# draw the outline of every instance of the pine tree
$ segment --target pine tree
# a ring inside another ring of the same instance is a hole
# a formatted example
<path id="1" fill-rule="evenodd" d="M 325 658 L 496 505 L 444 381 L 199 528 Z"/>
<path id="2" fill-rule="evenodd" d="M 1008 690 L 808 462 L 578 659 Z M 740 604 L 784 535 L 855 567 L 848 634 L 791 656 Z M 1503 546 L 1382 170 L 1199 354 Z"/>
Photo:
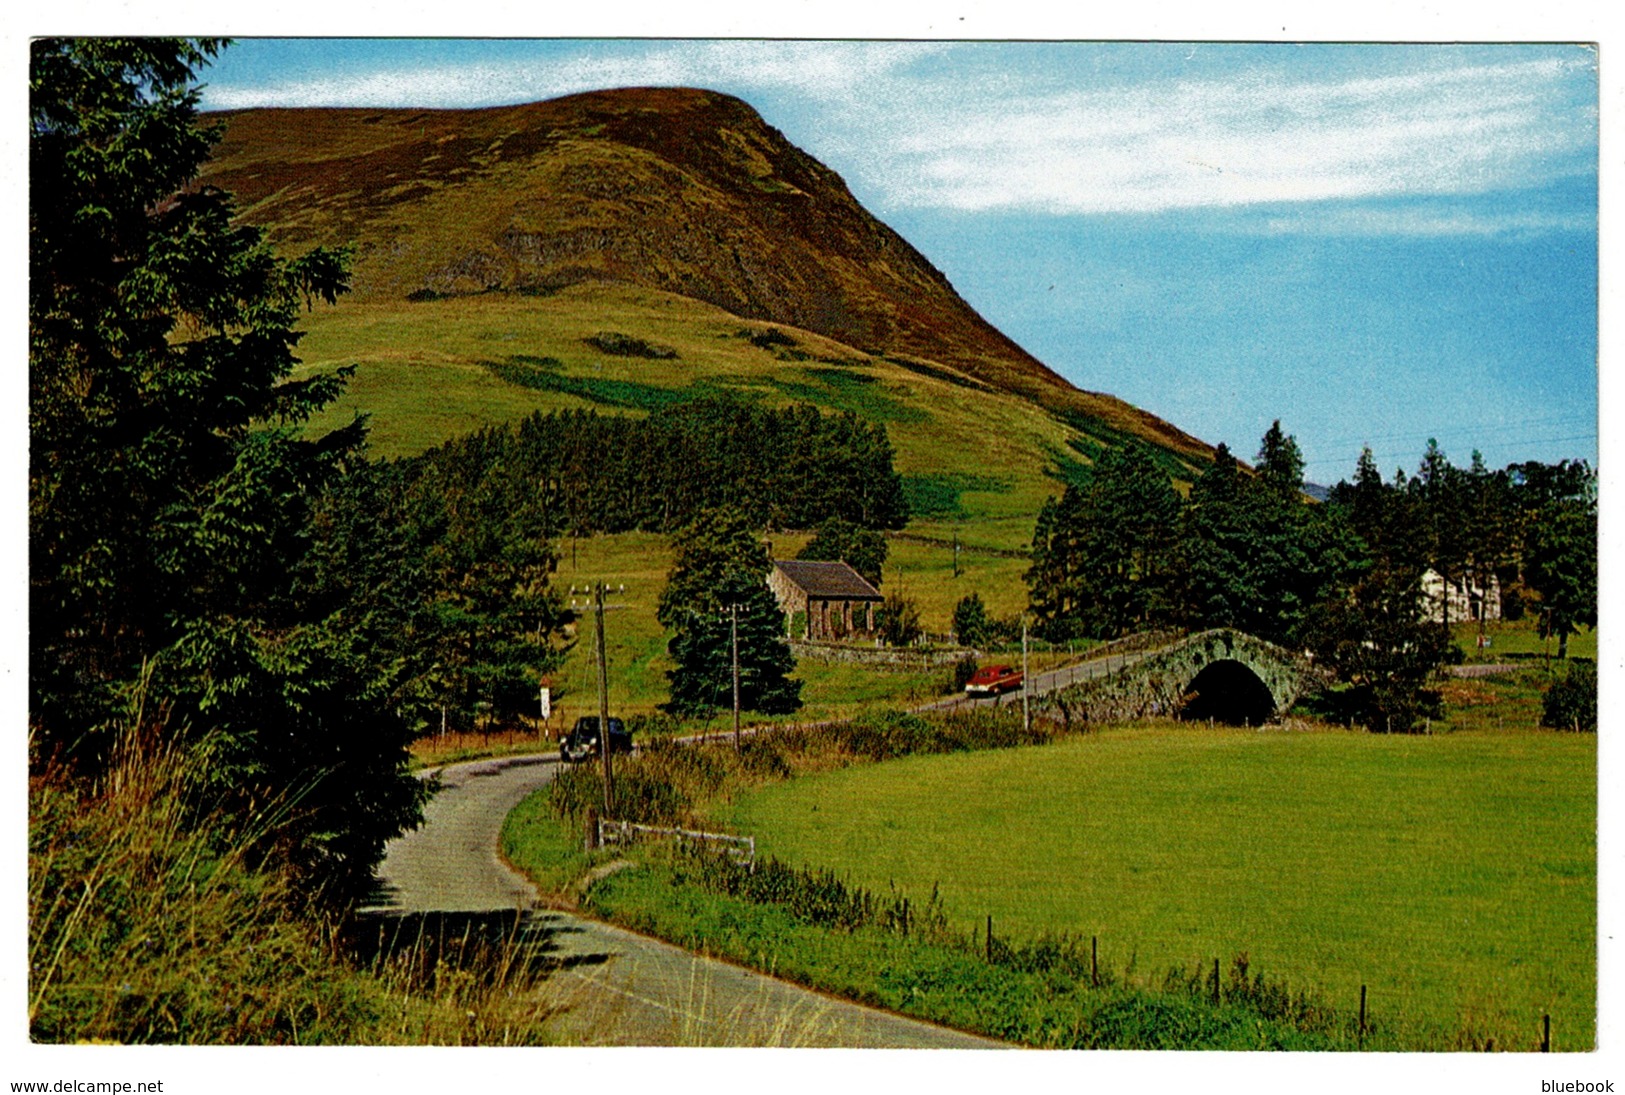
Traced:
<path id="1" fill-rule="evenodd" d="M 773 714 L 789 713 L 799 708 L 801 681 L 788 676 L 795 668 L 794 656 L 783 637 L 783 617 L 770 590 L 759 578 L 737 569 L 726 574 L 715 589 L 722 611 L 704 612 L 686 606 L 675 610 L 674 633 L 668 647 L 676 667 L 668 673 L 672 688 L 667 709 L 677 714 L 707 717 L 717 710 L 731 708 L 734 613 L 737 613 L 737 629 L 741 710 Z"/>
<path id="2" fill-rule="evenodd" d="M 194 76 L 223 47 L 219 41 L 47 39 L 30 44 L 30 725 L 36 761 L 55 758 L 93 776 L 109 756 L 118 711 L 139 691 L 170 736 L 209 737 L 214 744 L 209 775 L 223 802 L 245 809 L 296 794 L 300 809 L 278 835 L 279 846 L 316 886 L 343 897 L 364 885 L 384 841 L 417 817 L 422 788 L 405 773 L 407 730 L 388 703 L 385 676 L 359 656 L 341 624 L 303 611 L 292 578 L 308 540 L 311 497 L 359 451 L 361 422 L 306 441 L 297 427 L 339 393 L 342 377 L 292 378 L 299 311 L 315 300 L 331 302 L 346 288 L 344 255 L 319 249 L 285 261 L 272 253 L 254 228 L 237 225 L 229 196 L 192 182 L 220 131 L 199 124 Z"/>
<path id="3" fill-rule="evenodd" d="M 1542 507 L 1533 523 L 1528 538 L 1526 564 L 1529 584 L 1540 596 L 1539 634 L 1543 637 L 1557 637 L 1559 658 L 1567 658 L 1568 638 L 1582 626 L 1597 626 L 1597 518 L 1595 500 L 1588 485 L 1577 495 L 1551 501 Z"/>
<path id="4" fill-rule="evenodd" d="M 1027 573 L 1030 604 L 1044 637 L 1058 641 L 1080 634 L 1111 636 L 1166 622 L 1178 614 L 1180 562 L 1178 557 L 1181 502 L 1169 479 L 1143 447 L 1133 443 L 1102 452 L 1085 487 L 1069 486 L 1057 503 L 1047 503 L 1040 514 L 1033 544 L 1033 563 Z"/>
<path id="5" fill-rule="evenodd" d="M 1303 459 L 1295 438 L 1284 433 L 1279 420 L 1275 420 L 1262 439 L 1257 459 L 1258 480 L 1276 500 L 1296 502 L 1303 490 Z"/>
<path id="6" fill-rule="evenodd" d="M 797 559 L 845 562 L 875 587 L 881 586 L 883 567 L 888 554 L 888 546 L 884 537 L 875 530 L 862 528 L 842 518 L 835 517 L 820 524 L 814 537 L 797 555 Z"/>
<path id="7" fill-rule="evenodd" d="M 799 708 L 801 681 L 790 678 L 795 658 L 783 636 L 784 619 L 765 580 L 770 562 L 757 530 L 741 511 L 725 509 L 706 511 L 673 538 L 678 552 L 658 609 L 658 619 L 672 634 L 667 647 L 676 665 L 667 673 L 672 686 L 668 709 L 682 715 L 703 715 L 732 703 L 731 613 L 737 611 L 742 710 L 781 714 Z"/>

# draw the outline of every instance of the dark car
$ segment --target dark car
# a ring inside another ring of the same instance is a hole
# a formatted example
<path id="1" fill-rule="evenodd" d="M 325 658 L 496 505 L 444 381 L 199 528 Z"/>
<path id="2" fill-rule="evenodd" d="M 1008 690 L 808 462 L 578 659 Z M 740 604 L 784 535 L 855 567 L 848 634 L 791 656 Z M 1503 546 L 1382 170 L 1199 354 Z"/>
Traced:
<path id="1" fill-rule="evenodd" d="M 578 718 L 571 731 L 560 738 L 560 751 L 563 761 L 573 763 L 599 756 L 599 728 L 600 720 L 598 716 L 584 716 Z M 619 717 L 609 717 L 609 743 L 611 753 L 631 752 L 632 748 L 632 736 Z"/>
<path id="2" fill-rule="evenodd" d="M 1007 665 L 992 665 L 977 670 L 965 685 L 965 692 L 970 695 L 994 695 L 1020 688 L 1025 677 L 1021 670 Z"/>

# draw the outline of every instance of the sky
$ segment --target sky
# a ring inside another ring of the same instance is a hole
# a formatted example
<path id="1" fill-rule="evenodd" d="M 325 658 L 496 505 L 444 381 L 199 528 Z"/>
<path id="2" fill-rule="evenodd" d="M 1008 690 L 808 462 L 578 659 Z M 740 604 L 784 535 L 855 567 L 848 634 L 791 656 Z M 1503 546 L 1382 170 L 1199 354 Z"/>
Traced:
<path id="1" fill-rule="evenodd" d="M 595 88 L 654 85 L 702 86 L 742 97 L 792 141 L 841 174 L 861 203 L 919 248 L 984 317 L 1078 387 L 1115 394 L 1248 459 L 1273 419 L 1299 439 L 1309 480 L 1329 484 L 1351 474 L 1361 446 L 1369 443 L 1385 473 L 1414 470 L 1430 437 L 1459 465 L 1480 449 L 1487 463 L 1597 457 L 1597 52 L 1578 45 L 1388 45 L 972 41 L 275 39 L 238 39 L 204 76 L 206 109 L 271 105 L 471 107 L 531 101 Z"/>

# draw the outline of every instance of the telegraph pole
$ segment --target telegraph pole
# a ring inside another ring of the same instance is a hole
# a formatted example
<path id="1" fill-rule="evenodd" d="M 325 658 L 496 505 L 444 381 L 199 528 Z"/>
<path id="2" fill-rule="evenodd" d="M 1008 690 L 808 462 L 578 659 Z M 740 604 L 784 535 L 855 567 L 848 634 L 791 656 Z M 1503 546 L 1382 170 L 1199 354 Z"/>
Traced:
<path id="1" fill-rule="evenodd" d="M 1030 732 L 1029 692 L 1030 684 L 1028 677 L 1028 625 L 1025 615 L 1023 615 L 1022 648 L 1022 708 L 1024 732 Z"/>
<path id="2" fill-rule="evenodd" d="M 734 741 L 736 752 L 741 751 L 740 706 L 740 674 L 737 626 L 738 606 L 737 602 L 730 605 L 730 622 L 732 657 L 732 696 Z"/>
<path id="3" fill-rule="evenodd" d="M 596 626 L 595 646 L 599 707 L 599 743 L 603 775 L 603 807 L 605 817 L 610 815 L 613 803 L 613 776 L 610 741 L 607 689 L 607 663 L 604 615 L 605 610 L 604 599 L 612 592 L 624 592 L 624 585 L 617 591 L 610 591 L 603 581 L 595 581 L 589 588 L 579 591 L 572 586 L 571 595 L 581 592 L 591 594 Z"/>
<path id="4" fill-rule="evenodd" d="M 604 810 L 606 818 L 611 815 L 613 800 L 613 780 L 610 741 L 607 693 L 607 664 L 604 613 L 604 584 L 600 581 L 594 583 L 596 625 L 596 653 L 600 716 L 599 729 L 599 740 L 603 769 Z"/>

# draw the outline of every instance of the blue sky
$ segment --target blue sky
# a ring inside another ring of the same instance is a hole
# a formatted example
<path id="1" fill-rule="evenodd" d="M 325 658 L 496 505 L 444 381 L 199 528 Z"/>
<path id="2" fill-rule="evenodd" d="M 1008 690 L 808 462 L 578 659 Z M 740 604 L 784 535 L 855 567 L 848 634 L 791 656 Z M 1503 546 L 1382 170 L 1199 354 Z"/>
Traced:
<path id="1" fill-rule="evenodd" d="M 1385 471 L 1413 469 L 1430 435 L 1463 465 L 1477 447 L 1495 467 L 1517 459 L 1597 458 L 1597 76 L 1595 52 L 1584 47 L 953 42 L 248 39 L 228 49 L 206 76 L 205 106 L 310 105 L 479 106 L 535 100 L 593 88 L 650 84 L 704 86 L 743 97 L 793 141 L 841 173 L 860 200 L 917 246 L 985 317 L 1078 386 L 1116 394 L 1248 457 L 1274 417 L 1299 438 L 1312 480 L 1329 483 L 1350 473 L 1362 443 L 1370 443 Z"/>

